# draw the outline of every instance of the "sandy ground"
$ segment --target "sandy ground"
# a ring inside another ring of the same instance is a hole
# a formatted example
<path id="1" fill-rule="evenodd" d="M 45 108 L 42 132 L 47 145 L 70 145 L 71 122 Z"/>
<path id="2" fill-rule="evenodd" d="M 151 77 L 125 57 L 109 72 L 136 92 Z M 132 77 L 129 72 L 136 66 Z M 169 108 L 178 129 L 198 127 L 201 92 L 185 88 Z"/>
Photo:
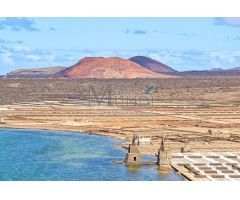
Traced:
<path id="1" fill-rule="evenodd" d="M 56 101 L 49 102 L 30 103 L 0 106 L 0 112 L 3 122 L 0 127 L 19 128 L 47 129 L 52 130 L 62 130 L 82 132 L 102 135 L 106 135 L 131 141 L 133 134 L 140 136 L 151 136 L 151 144 L 143 145 L 139 145 L 142 153 L 154 155 L 159 147 L 163 135 L 166 136 L 165 148 L 172 152 L 180 152 L 181 148 L 185 146 L 186 140 L 188 141 L 188 146 L 192 152 L 205 152 L 230 151 L 237 152 L 240 148 L 240 140 L 238 136 L 240 132 L 240 110 L 239 106 L 223 101 L 204 101 L 204 103 L 196 101 L 166 101 L 155 102 L 150 106 L 105 106 L 73 104 L 67 101 L 60 103 Z"/>

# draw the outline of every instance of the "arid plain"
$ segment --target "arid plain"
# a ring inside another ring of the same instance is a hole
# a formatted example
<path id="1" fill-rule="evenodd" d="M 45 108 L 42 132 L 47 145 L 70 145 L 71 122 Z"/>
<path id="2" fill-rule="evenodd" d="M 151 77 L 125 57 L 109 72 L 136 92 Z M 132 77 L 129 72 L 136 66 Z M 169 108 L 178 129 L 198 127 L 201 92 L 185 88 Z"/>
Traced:
<path id="1" fill-rule="evenodd" d="M 162 137 L 166 138 L 165 147 L 172 152 L 180 152 L 182 147 L 188 144 L 192 152 L 219 152 L 223 151 L 232 152 L 236 152 L 240 147 L 240 81 L 239 77 L 228 77 L 206 77 L 202 78 L 198 77 L 193 78 L 187 77 L 167 79 L 34 79 L 0 79 L 0 116 L 2 120 L 1 127 L 20 128 L 46 129 L 55 130 L 67 130 L 92 134 L 107 135 L 118 138 L 125 139 L 128 141 L 122 145 L 126 146 L 134 134 L 151 137 L 151 144 L 140 146 L 142 153 L 154 155 L 159 147 Z"/>

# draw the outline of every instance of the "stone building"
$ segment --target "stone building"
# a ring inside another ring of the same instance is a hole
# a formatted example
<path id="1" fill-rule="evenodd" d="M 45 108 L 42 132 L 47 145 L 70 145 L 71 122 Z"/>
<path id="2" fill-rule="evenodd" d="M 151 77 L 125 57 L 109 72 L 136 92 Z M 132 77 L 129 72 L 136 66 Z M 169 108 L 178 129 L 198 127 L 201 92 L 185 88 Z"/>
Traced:
<path id="1" fill-rule="evenodd" d="M 150 145 L 151 141 L 151 137 L 147 136 L 137 136 L 135 142 L 136 145 Z"/>
<path id="2" fill-rule="evenodd" d="M 135 134 L 133 137 L 132 144 L 129 145 L 128 149 L 128 153 L 126 154 L 125 161 L 128 165 L 140 165 L 142 163 L 141 154 L 139 148 L 139 147 L 136 143 L 137 137 Z"/>

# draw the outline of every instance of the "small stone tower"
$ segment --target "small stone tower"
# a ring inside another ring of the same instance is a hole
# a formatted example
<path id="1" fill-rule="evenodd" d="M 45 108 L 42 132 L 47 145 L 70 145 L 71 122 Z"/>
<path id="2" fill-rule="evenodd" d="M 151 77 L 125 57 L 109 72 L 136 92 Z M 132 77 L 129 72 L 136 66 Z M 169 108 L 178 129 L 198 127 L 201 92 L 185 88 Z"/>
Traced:
<path id="1" fill-rule="evenodd" d="M 191 152 L 191 149 L 189 145 L 189 141 L 190 140 L 186 139 L 184 141 L 184 147 L 181 148 L 181 153 L 187 152 Z"/>
<path id="2" fill-rule="evenodd" d="M 4 124 L 4 118 L 0 117 L 0 124 Z"/>
<path id="3" fill-rule="evenodd" d="M 160 148 L 158 149 L 157 160 L 157 164 L 161 167 L 167 167 L 167 169 L 170 165 L 170 159 L 168 154 L 170 153 L 165 149 L 165 135 L 164 135 L 161 142 Z"/>
<path id="4" fill-rule="evenodd" d="M 142 163 L 141 154 L 139 148 L 139 147 L 136 143 L 137 136 L 135 135 L 133 135 L 132 144 L 129 145 L 128 149 L 128 153 L 126 154 L 125 161 L 128 165 L 138 165 Z"/>

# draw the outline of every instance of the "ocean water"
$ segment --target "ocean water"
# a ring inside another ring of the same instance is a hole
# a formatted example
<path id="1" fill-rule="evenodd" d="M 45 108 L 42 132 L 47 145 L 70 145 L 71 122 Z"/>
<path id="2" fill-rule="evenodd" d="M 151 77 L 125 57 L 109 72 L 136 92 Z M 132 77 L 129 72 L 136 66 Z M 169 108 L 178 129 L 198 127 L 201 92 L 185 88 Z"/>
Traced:
<path id="1" fill-rule="evenodd" d="M 121 164 L 114 164 L 113 162 L 117 160 L 123 160 L 125 156 L 126 151 L 117 145 L 122 141 L 108 137 L 57 131 L 24 130 L 20 129 L 0 129 L 0 181 L 45 181 L 49 180 L 54 181 L 113 181 L 153 181 L 184 180 L 181 176 L 177 175 L 174 171 L 167 173 L 160 172 L 156 166 L 147 166 L 136 168 L 129 168 Z"/>

